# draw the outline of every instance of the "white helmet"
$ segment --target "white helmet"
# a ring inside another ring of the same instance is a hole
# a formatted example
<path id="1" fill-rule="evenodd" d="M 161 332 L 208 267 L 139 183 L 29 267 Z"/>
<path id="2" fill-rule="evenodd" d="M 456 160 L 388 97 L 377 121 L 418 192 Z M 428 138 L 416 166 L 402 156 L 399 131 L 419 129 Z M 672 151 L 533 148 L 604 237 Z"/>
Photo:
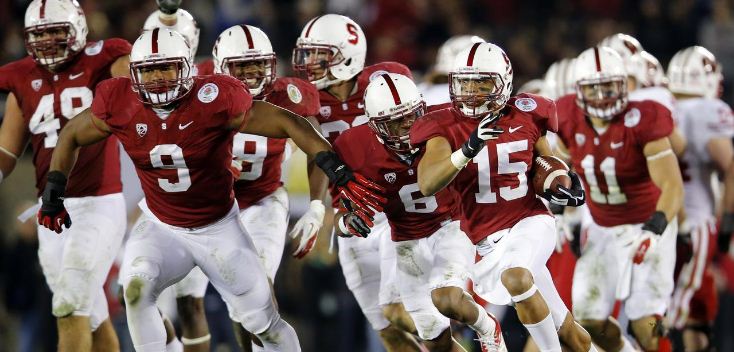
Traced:
<path id="1" fill-rule="evenodd" d="M 174 14 L 167 14 L 159 10 L 157 10 L 148 16 L 144 24 L 143 30 L 151 30 L 155 28 L 165 28 L 179 32 L 185 39 L 191 51 L 190 54 L 190 59 L 192 63 L 198 47 L 200 30 L 197 23 L 193 17 L 188 11 L 182 9 L 178 9 Z"/>
<path id="2" fill-rule="evenodd" d="M 449 92 L 454 107 L 468 117 L 477 118 L 490 114 L 497 118 L 510 97 L 512 90 L 513 70 L 509 59 L 505 52 L 497 45 L 485 42 L 475 44 L 459 53 L 455 59 L 453 67 L 449 75 Z"/>
<path id="3" fill-rule="evenodd" d="M 307 23 L 298 39 L 293 54 L 292 63 L 295 71 L 315 85 L 319 89 L 323 89 L 331 85 L 353 78 L 363 70 L 366 56 L 367 45 L 365 36 L 360 26 L 348 17 L 334 14 L 329 14 L 315 17 Z"/>
<path id="4" fill-rule="evenodd" d="M 33 0 L 28 6 L 25 14 L 24 29 L 25 46 L 28 54 L 39 64 L 52 70 L 59 65 L 70 60 L 85 47 L 88 30 L 85 17 L 83 11 L 76 0 Z M 44 33 L 58 30 L 65 30 L 65 38 L 60 37 L 44 38 Z M 64 50 L 60 55 L 59 50 Z"/>
<path id="5" fill-rule="evenodd" d="M 667 73 L 667 77 L 669 81 L 668 86 L 671 92 L 681 94 L 697 95 L 707 97 L 717 97 L 718 95 L 722 77 L 721 68 L 713 54 L 705 48 L 700 46 L 692 46 L 679 51 L 674 55 L 669 64 Z"/>
<path id="6" fill-rule="evenodd" d="M 153 30 L 145 31 L 139 36 L 133 45 L 130 57 L 130 71 L 133 89 L 139 94 L 139 99 L 144 103 L 157 107 L 165 106 L 183 97 L 190 91 L 193 81 L 189 59 L 190 49 L 184 37 L 176 31 L 164 28 L 154 28 Z M 145 72 L 151 69 L 170 67 L 170 65 L 174 65 L 176 69 L 176 77 L 168 79 L 143 80 Z"/>
<path id="7" fill-rule="evenodd" d="M 276 75 L 276 57 L 269 39 L 261 29 L 248 25 L 236 25 L 227 29 L 220 34 L 215 43 L 212 52 L 214 64 L 214 72 L 220 74 L 226 74 L 237 78 L 247 85 L 252 96 L 268 94 Z M 234 68 L 237 63 L 252 63 L 261 65 L 256 72 L 252 71 L 237 75 Z"/>
<path id="8" fill-rule="evenodd" d="M 576 82 L 577 105 L 583 109 L 587 115 L 607 120 L 611 120 L 615 116 L 626 108 L 628 102 L 627 91 L 627 74 L 623 60 L 617 52 L 607 47 L 593 47 L 582 52 L 578 57 L 574 65 L 574 75 Z"/>
<path id="9" fill-rule="evenodd" d="M 618 53 L 622 58 L 625 62 L 629 57 L 644 50 L 639 41 L 635 38 L 629 35 L 621 33 L 616 33 L 618 34 L 611 35 L 603 39 L 598 45 L 600 47 L 608 47 L 612 49 Z"/>
<path id="10" fill-rule="evenodd" d="M 485 40 L 478 36 L 474 35 L 460 35 L 452 37 L 442 44 L 438 51 L 435 64 L 433 70 L 438 73 L 445 75 L 447 75 L 451 69 L 455 58 L 464 49 L 471 47 L 472 44 L 480 42 L 485 42 Z"/>
<path id="11" fill-rule="evenodd" d="M 555 62 L 551 65 L 544 76 L 545 86 L 543 93 L 545 96 L 555 100 L 565 95 L 573 93 L 575 90 L 575 85 L 573 69 L 575 58 L 566 58 Z"/>
<path id="12" fill-rule="evenodd" d="M 666 84 L 665 72 L 660 62 L 651 54 L 645 51 L 641 51 L 631 56 L 626 63 L 626 68 L 629 76 L 635 78 L 637 88 L 642 88 L 656 86 L 662 86 Z"/>
<path id="13" fill-rule="evenodd" d="M 365 112 L 369 120 L 368 125 L 377 135 L 380 140 L 387 148 L 400 154 L 409 154 L 413 149 L 409 142 L 409 131 L 415 119 L 424 115 L 426 110 L 426 103 L 414 82 L 409 78 L 403 75 L 392 73 L 384 73 L 371 80 L 364 93 L 364 104 Z"/>

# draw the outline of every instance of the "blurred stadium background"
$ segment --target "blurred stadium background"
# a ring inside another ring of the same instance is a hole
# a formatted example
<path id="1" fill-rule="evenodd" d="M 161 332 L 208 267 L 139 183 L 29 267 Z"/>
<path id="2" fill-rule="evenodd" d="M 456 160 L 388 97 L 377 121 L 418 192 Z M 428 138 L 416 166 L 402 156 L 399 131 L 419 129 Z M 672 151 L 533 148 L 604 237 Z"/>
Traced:
<path id="1" fill-rule="evenodd" d="M 350 16 L 364 27 L 368 42 L 368 64 L 388 60 L 398 61 L 410 66 L 418 82 L 430 69 L 439 46 L 454 34 L 476 34 L 505 48 L 513 64 L 516 88 L 532 78 L 541 78 L 549 65 L 558 59 L 574 56 L 609 34 L 623 32 L 636 36 L 646 50 L 657 56 L 664 65 L 677 50 L 695 44 L 703 45 L 713 52 L 722 64 L 725 77 L 734 72 L 734 0 L 452 0 L 219 0 L 197 1 L 187 0 L 181 6 L 193 14 L 201 28 L 198 58 L 209 58 L 214 40 L 222 30 L 234 24 L 245 23 L 261 27 L 269 36 L 278 55 L 278 75 L 289 75 L 292 48 L 304 24 L 317 14 L 336 13 Z M 26 152 L 15 171 L 0 186 L 0 351 L 55 351 L 55 322 L 50 313 L 50 294 L 43 278 L 36 254 L 37 242 L 33 220 L 22 224 L 15 217 L 35 201 L 34 179 L 30 152 Z M 380 351 L 379 344 L 371 333 L 345 284 L 334 253 L 330 252 L 328 235 L 318 240 L 318 249 L 300 261 L 292 259 L 288 247 L 275 286 L 282 314 L 296 327 L 305 351 Z M 139 33 L 146 17 L 156 9 L 154 1 L 81 0 L 90 29 L 89 40 L 118 37 L 133 41 Z M 731 257 L 717 268 L 717 281 L 721 305 L 715 331 L 715 343 L 719 351 L 734 351 L 734 270 Z M 0 0 L 0 64 L 26 56 L 22 37 L 23 17 L 28 0 Z M 210 286 L 206 303 L 214 351 L 234 351 L 235 345 L 224 305 Z M 292 161 L 288 184 L 291 195 L 293 218 L 297 219 L 307 203 L 304 158 L 296 154 Z M 111 283 L 109 290 L 112 314 L 125 351 L 132 351 L 122 309 L 114 298 L 117 288 Z M 521 330 L 512 328 L 513 314 L 507 314 L 505 328 L 510 351 L 520 350 L 525 337 Z M 723 99 L 731 105 L 734 101 L 734 90 L 730 79 L 726 79 Z M 168 309 L 175 315 L 174 304 Z"/>

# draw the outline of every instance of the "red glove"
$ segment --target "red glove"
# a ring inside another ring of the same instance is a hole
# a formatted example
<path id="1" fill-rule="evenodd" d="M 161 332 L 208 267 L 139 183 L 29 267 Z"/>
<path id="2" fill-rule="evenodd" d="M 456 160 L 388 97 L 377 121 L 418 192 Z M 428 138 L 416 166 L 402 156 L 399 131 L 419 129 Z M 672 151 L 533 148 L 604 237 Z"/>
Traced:
<path id="1" fill-rule="evenodd" d="M 66 178 L 60 171 L 50 171 L 47 176 L 47 182 L 42 197 L 42 205 L 37 215 L 38 223 L 43 226 L 59 234 L 62 232 L 62 224 L 68 229 L 71 225 L 71 219 L 63 204 L 65 187 L 66 187 Z"/>
<path id="2" fill-rule="evenodd" d="M 372 216 L 377 212 L 381 212 L 383 209 L 382 205 L 386 203 L 387 199 L 382 195 L 386 190 L 377 184 L 354 172 L 332 151 L 322 151 L 317 154 L 314 159 L 316 163 L 324 172 L 328 177 L 331 183 L 335 185 L 343 200 L 347 201 L 356 207 L 362 209 L 368 214 Z"/>

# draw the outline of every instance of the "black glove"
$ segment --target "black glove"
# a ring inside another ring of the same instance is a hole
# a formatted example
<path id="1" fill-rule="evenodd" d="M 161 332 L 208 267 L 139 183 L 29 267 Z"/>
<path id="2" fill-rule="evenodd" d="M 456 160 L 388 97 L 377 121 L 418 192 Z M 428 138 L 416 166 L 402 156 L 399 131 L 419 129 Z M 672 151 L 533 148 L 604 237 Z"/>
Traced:
<path id="1" fill-rule="evenodd" d="M 47 182 L 42 197 L 42 205 L 37 215 L 39 224 L 57 233 L 62 233 L 62 223 L 68 229 L 71 225 L 71 219 L 64 206 L 64 196 L 67 180 L 65 175 L 59 171 L 50 171 L 47 176 Z"/>
<path id="2" fill-rule="evenodd" d="M 370 229 L 374 226 L 373 219 L 374 218 L 361 209 L 347 212 L 340 221 L 344 221 L 344 226 L 340 225 L 340 229 L 352 236 L 356 236 L 366 238 L 372 230 Z M 346 232 L 345 229 L 342 227 L 346 227 Z"/>
<path id="3" fill-rule="evenodd" d="M 732 234 L 734 231 L 734 213 L 725 212 L 722 217 L 719 228 L 717 239 L 717 245 L 719 252 L 724 253 L 728 253 L 730 248 L 731 238 Z"/>
<path id="4" fill-rule="evenodd" d="M 182 1 L 180 0 L 156 0 L 156 2 L 160 11 L 166 14 L 170 15 L 175 14 L 180 7 Z"/>
<path id="5" fill-rule="evenodd" d="M 558 185 L 558 191 L 554 192 L 547 190 L 542 194 L 539 195 L 548 201 L 552 204 L 563 206 L 568 206 L 577 207 L 585 204 L 585 192 L 577 174 L 569 170 L 568 175 L 572 179 L 571 189 Z"/>
<path id="6" fill-rule="evenodd" d="M 379 212 L 383 210 L 382 205 L 386 203 L 387 199 L 381 195 L 385 192 L 385 189 L 377 184 L 367 179 L 360 174 L 353 172 L 333 151 L 322 151 L 317 154 L 314 159 L 315 163 L 322 169 L 329 179 L 331 184 L 336 186 L 340 194 L 345 200 L 350 202 L 359 208 L 364 209 L 369 215 L 374 215 L 374 210 Z"/>
<path id="7" fill-rule="evenodd" d="M 483 119 L 478 126 L 470 135 L 468 140 L 461 147 L 462 152 L 466 158 L 471 159 L 475 157 L 483 147 L 486 141 L 492 139 L 496 139 L 503 132 L 502 128 L 495 126 L 490 126 L 496 122 L 496 117 L 491 118 L 488 116 Z"/>
<path id="8" fill-rule="evenodd" d="M 642 229 L 644 231 L 649 231 L 659 236 L 663 233 L 668 223 L 667 219 L 665 215 L 662 211 L 655 211 L 652 215 L 648 221 L 643 224 Z"/>

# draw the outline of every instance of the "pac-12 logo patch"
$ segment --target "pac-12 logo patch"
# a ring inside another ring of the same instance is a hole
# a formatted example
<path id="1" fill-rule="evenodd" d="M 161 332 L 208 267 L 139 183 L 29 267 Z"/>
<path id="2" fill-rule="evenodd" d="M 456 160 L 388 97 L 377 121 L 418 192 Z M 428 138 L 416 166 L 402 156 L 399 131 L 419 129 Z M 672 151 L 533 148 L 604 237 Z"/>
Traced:
<path id="1" fill-rule="evenodd" d="M 293 103 L 298 104 L 302 101 L 302 95 L 300 91 L 296 86 L 292 84 L 288 84 L 287 87 L 287 93 L 289 98 Z"/>
<path id="2" fill-rule="evenodd" d="M 39 91 L 42 85 L 43 81 L 42 79 L 36 79 L 31 81 L 31 85 L 34 91 Z"/>
<path id="3" fill-rule="evenodd" d="M 204 103 L 209 103 L 213 101 L 217 98 L 219 90 L 216 84 L 212 83 L 207 83 L 199 89 L 197 95 L 199 100 Z"/>
<path id="4" fill-rule="evenodd" d="M 323 117 L 328 119 L 331 115 L 331 107 L 329 106 L 322 106 L 319 111 L 320 115 Z"/>
<path id="5" fill-rule="evenodd" d="M 386 174 L 385 173 L 384 177 L 386 181 L 392 184 L 393 183 L 396 181 L 396 174 L 395 172 L 391 172 Z"/>
<path id="6" fill-rule="evenodd" d="M 142 137 L 147 133 L 147 124 L 143 123 L 137 123 L 136 126 L 136 130 L 139 136 Z"/>

